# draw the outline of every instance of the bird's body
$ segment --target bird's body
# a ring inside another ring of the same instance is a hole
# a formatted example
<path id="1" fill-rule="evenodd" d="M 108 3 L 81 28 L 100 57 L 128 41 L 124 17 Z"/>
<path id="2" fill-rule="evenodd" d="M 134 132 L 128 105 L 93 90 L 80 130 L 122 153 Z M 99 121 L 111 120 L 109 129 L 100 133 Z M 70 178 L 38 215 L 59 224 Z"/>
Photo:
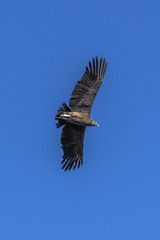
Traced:
<path id="1" fill-rule="evenodd" d="M 75 112 L 65 112 L 61 114 L 60 117 L 62 119 L 71 123 L 83 126 L 99 126 L 98 123 L 94 122 L 91 118 L 87 113 Z"/>
<path id="2" fill-rule="evenodd" d="M 103 80 L 107 65 L 105 58 L 102 63 L 102 57 L 98 65 L 98 58 L 93 59 L 93 65 L 89 60 L 89 70 L 87 66 L 86 70 L 81 80 L 77 84 L 73 90 L 71 98 L 69 102 L 69 108 L 64 102 L 58 111 L 55 119 L 58 120 L 57 124 L 57 128 L 64 126 L 62 130 L 61 138 L 61 142 L 64 153 L 62 162 L 64 170 L 69 170 L 73 167 L 74 170 L 78 164 L 78 169 L 82 163 L 83 165 L 83 146 L 84 134 L 87 126 L 100 126 L 97 122 L 93 121 L 90 115 L 91 108 L 95 97 Z"/>

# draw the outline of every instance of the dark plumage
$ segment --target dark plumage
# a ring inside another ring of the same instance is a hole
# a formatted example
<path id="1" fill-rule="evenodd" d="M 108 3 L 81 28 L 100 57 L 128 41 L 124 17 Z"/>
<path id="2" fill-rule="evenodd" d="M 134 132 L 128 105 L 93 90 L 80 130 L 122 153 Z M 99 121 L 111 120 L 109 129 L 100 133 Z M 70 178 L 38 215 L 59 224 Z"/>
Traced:
<path id="1" fill-rule="evenodd" d="M 92 61 L 92 65 L 89 60 L 89 69 L 87 66 L 85 72 L 83 75 L 81 80 L 77 82 L 77 84 L 74 89 L 71 96 L 69 103 L 69 108 L 64 102 L 58 111 L 55 119 L 59 121 L 56 124 L 57 128 L 58 128 L 64 125 L 61 136 L 61 142 L 64 154 L 63 159 L 61 163 L 63 164 L 62 169 L 69 170 L 72 168 L 75 169 L 78 165 L 78 169 L 82 163 L 83 165 L 83 146 L 84 134 L 87 126 L 99 126 L 98 123 L 93 121 L 90 116 L 91 108 L 95 97 L 100 87 L 104 77 L 107 66 L 107 62 L 101 58 L 99 63 L 97 57 Z"/>

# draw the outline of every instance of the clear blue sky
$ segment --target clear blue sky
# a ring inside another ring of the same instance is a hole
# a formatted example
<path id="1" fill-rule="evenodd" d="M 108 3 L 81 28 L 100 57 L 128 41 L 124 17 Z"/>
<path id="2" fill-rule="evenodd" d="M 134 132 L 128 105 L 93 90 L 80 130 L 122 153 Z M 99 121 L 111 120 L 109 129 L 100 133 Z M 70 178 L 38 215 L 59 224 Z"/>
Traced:
<path id="1" fill-rule="evenodd" d="M 30 240 L 34 239 L 57 240 L 86 240 L 91 239 L 128 240 L 160 240 L 160 234 L 160 30 L 160 5 L 159 1 L 117 1 L 87 1 L 81 0 L 77 1 L 25 0 L 20 1 L 2 0 L 0 4 L 0 103 L 0 147 L 0 240 Z M 92 110 L 91 115 L 94 120 L 99 122 L 100 127 L 87 128 L 84 143 L 84 164 L 78 171 L 64 172 L 61 168 L 62 150 L 60 146 L 60 130 L 55 127 L 55 116 L 58 109 L 63 102 L 68 103 L 73 88 L 82 75 L 89 60 L 96 56 L 106 58 L 108 65 L 104 81 L 96 98 Z"/>

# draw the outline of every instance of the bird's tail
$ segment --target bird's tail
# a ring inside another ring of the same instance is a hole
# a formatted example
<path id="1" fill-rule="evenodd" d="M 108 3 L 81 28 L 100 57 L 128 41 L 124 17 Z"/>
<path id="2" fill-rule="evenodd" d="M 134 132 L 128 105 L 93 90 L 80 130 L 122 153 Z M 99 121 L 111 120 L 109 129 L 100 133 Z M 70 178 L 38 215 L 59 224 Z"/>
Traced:
<path id="1" fill-rule="evenodd" d="M 63 114 L 71 111 L 69 107 L 64 103 L 63 102 L 62 107 L 60 107 L 55 118 L 55 120 L 58 120 L 57 124 L 56 122 L 56 127 L 59 128 L 64 125 L 65 125 L 66 121 L 67 120 L 62 119 L 61 116 Z"/>

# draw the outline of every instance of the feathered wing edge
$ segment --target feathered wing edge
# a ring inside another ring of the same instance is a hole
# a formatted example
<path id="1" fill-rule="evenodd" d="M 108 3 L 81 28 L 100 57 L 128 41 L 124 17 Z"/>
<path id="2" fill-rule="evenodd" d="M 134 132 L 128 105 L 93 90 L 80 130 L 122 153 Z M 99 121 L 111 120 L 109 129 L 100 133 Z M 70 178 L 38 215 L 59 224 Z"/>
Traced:
<path id="1" fill-rule="evenodd" d="M 62 148 L 64 153 L 63 155 L 63 159 L 61 163 L 63 165 L 61 169 L 70 170 L 73 168 L 74 171 L 77 166 L 79 168 L 83 163 L 83 145 L 84 135 L 86 127 L 81 126 L 77 126 L 73 124 L 69 123 L 67 123 L 63 128 L 61 136 L 61 140 Z"/>
<path id="2" fill-rule="evenodd" d="M 82 77 L 83 78 L 79 81 L 77 83 L 72 93 L 70 100 L 69 105 L 72 110 L 76 110 L 82 112 L 88 112 L 90 115 L 91 108 L 95 97 L 103 80 L 107 67 L 107 63 L 104 57 L 103 61 L 101 57 L 100 61 L 99 62 L 97 57 L 94 59 L 93 57 L 92 63 L 92 65 L 90 60 L 89 63 L 89 67 L 86 67 L 86 70 Z"/>
<path id="3" fill-rule="evenodd" d="M 107 63 L 104 57 L 103 61 L 101 57 L 100 59 L 100 63 L 98 65 L 98 57 L 96 56 L 95 60 L 93 57 L 92 63 L 92 65 L 90 60 L 89 62 L 89 67 L 90 68 L 86 67 L 86 72 L 87 72 L 93 75 L 94 76 L 98 77 L 99 79 L 103 79 L 107 68 Z M 92 68 L 93 65 L 93 70 Z"/>

